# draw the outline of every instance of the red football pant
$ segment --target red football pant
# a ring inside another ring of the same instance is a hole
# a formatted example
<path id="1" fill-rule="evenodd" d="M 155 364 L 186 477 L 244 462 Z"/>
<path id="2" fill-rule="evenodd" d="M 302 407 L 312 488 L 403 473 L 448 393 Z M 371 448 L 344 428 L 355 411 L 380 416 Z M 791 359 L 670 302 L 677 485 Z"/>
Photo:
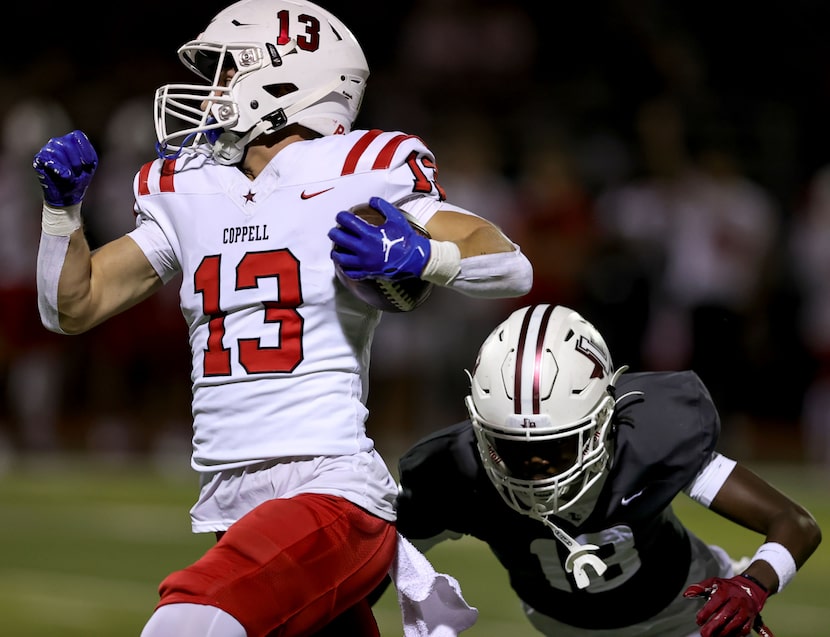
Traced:
<path id="1" fill-rule="evenodd" d="M 239 520 L 195 564 L 169 575 L 161 584 L 159 606 L 176 603 L 191 603 L 215 606 L 230 614 L 245 627 L 248 637 L 288 637 L 313 635 L 339 616 L 339 622 L 354 617 L 366 636 L 379 634 L 374 620 L 367 627 L 366 611 L 372 612 L 364 600 L 384 578 L 390 569 L 397 547 L 397 536 L 394 524 L 372 515 L 343 498 L 318 494 L 303 494 L 289 499 L 274 499 L 261 504 Z"/>

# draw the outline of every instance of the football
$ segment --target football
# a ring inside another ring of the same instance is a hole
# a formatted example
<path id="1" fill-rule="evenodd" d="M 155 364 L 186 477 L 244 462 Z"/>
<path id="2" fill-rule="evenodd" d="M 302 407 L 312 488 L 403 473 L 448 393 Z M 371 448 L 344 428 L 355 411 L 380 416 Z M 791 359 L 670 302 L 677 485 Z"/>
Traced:
<path id="1" fill-rule="evenodd" d="M 348 277 L 335 262 L 335 272 L 338 279 L 353 295 L 369 305 L 386 312 L 409 312 L 421 306 L 429 297 L 433 288 L 433 284 L 416 277 L 397 280 L 381 278 L 369 278 L 358 280 Z M 351 212 L 371 225 L 378 226 L 385 222 L 385 218 L 381 212 L 364 203 L 350 208 Z M 410 214 L 400 210 L 417 233 L 429 239 L 429 234 Z"/>

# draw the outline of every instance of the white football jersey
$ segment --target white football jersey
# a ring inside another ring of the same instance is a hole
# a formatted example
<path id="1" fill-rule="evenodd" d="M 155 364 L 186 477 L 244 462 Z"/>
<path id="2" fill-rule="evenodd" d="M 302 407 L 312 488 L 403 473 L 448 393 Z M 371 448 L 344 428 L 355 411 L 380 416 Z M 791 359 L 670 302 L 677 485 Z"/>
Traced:
<path id="1" fill-rule="evenodd" d="M 419 138 L 401 133 L 366 130 L 289 144 L 253 182 L 236 167 L 218 165 L 205 155 L 187 155 L 175 160 L 156 160 L 143 166 L 134 181 L 138 227 L 130 233 L 165 283 L 181 271 L 180 305 L 189 329 L 192 362 L 193 468 L 203 471 L 226 469 L 275 458 L 351 454 L 373 448 L 365 430 L 368 368 L 373 333 L 381 313 L 357 300 L 336 281 L 328 236 L 338 213 L 377 195 L 393 203 L 424 196 L 440 202 L 444 194 L 435 180 L 435 159 Z M 415 214 L 424 225 L 438 206 L 418 206 Z"/>

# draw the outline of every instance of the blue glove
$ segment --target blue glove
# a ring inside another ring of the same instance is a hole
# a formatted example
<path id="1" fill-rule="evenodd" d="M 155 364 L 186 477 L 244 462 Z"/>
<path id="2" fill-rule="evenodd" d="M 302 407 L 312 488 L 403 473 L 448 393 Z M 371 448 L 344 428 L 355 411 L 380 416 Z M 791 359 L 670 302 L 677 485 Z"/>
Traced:
<path id="1" fill-rule="evenodd" d="M 46 203 L 54 207 L 64 207 L 80 203 L 94 174 L 98 164 L 98 157 L 91 143 L 83 132 L 76 130 L 64 136 L 50 139 L 34 156 L 33 167 L 37 173 Z"/>
<path id="2" fill-rule="evenodd" d="M 370 224 L 348 211 L 340 211 L 335 218 L 339 225 L 329 231 L 328 236 L 335 244 L 330 257 L 348 277 L 357 280 L 368 278 L 383 278 L 395 280 L 413 277 L 420 277 L 430 257 L 431 249 L 429 240 L 416 232 L 402 213 L 393 205 L 378 197 L 372 197 L 368 204 L 385 216 L 385 222 L 378 226 Z"/>

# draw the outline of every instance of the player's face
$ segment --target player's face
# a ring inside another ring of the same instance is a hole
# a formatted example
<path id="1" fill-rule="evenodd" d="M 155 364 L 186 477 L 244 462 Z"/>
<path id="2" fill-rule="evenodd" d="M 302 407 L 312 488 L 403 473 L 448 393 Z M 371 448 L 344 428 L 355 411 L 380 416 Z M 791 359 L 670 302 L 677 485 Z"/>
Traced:
<path id="1" fill-rule="evenodd" d="M 235 63 L 231 54 L 226 52 L 222 55 L 216 52 L 198 51 L 193 58 L 193 62 L 204 78 L 214 78 L 218 80 L 220 85 L 226 86 L 236 69 Z M 221 65 L 221 72 L 217 79 L 217 71 Z"/>
<path id="2" fill-rule="evenodd" d="M 575 437 L 568 437 L 559 440 L 527 442 L 505 441 L 499 442 L 497 451 L 513 477 L 525 480 L 541 480 L 555 476 L 572 467 L 577 459 L 577 442 Z"/>
<path id="3" fill-rule="evenodd" d="M 236 69 L 232 67 L 223 69 L 219 77 L 219 85 L 225 87 L 229 85 L 231 80 L 236 74 Z"/>
<path id="4" fill-rule="evenodd" d="M 216 71 L 219 67 L 219 55 L 207 53 L 199 52 L 195 59 L 197 66 L 202 74 L 206 77 L 215 77 L 217 86 L 228 87 L 237 70 L 233 58 L 230 54 L 226 54 L 223 59 L 221 69 L 217 77 Z M 211 107 L 211 101 L 206 100 L 201 103 L 201 110 L 206 111 Z"/>
<path id="5" fill-rule="evenodd" d="M 227 87 L 233 77 L 236 73 L 236 69 L 230 68 L 222 71 L 219 77 L 218 83 L 220 86 Z M 203 111 L 209 110 L 212 104 L 212 100 L 204 100 L 200 106 Z M 219 91 L 215 91 L 212 95 L 220 95 Z"/>

